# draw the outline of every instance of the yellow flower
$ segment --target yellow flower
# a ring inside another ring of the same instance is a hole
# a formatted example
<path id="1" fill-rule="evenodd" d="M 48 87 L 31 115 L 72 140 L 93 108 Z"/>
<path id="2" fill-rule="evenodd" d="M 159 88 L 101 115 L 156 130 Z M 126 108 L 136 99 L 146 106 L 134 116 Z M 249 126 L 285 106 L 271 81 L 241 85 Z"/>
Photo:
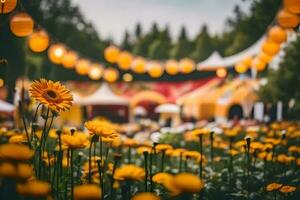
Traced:
<path id="1" fill-rule="evenodd" d="M 27 142 L 27 138 L 25 134 L 17 134 L 19 135 L 14 135 L 10 137 L 8 143 L 21 144 Z"/>
<path id="2" fill-rule="evenodd" d="M 237 129 L 227 129 L 229 130 L 225 130 L 224 135 L 228 137 L 233 137 L 237 136 L 239 132 L 238 131 Z"/>
<path id="3" fill-rule="evenodd" d="M 237 155 L 238 154 L 240 153 L 236 150 L 232 149 L 231 150 L 230 149 L 228 153 L 232 155 L 233 156 Z"/>
<path id="4" fill-rule="evenodd" d="M 33 176 L 33 169 L 29 164 L 21 163 L 14 163 L 16 164 L 9 162 L 4 162 L 0 164 L 0 176 L 3 177 L 14 178 L 18 179 L 25 180 Z"/>
<path id="5" fill-rule="evenodd" d="M 272 184 L 268 184 L 266 187 L 266 191 L 270 192 L 276 190 L 277 190 L 282 187 L 282 184 L 276 183 L 270 183 Z"/>
<path id="6" fill-rule="evenodd" d="M 86 185 L 75 186 L 74 189 L 74 199 L 77 200 L 97 200 L 101 199 L 101 196 L 102 192 L 99 186 L 95 184 L 84 184 Z"/>
<path id="7" fill-rule="evenodd" d="M 178 157 L 181 155 L 183 155 L 183 154 L 186 150 L 187 149 L 178 148 L 176 150 L 175 148 L 172 152 L 171 156 Z"/>
<path id="8" fill-rule="evenodd" d="M 201 160 L 202 157 L 205 163 L 206 161 L 206 160 L 204 156 L 205 155 L 200 155 L 202 154 L 197 151 L 184 151 L 183 154 L 182 153 L 184 159 L 189 159 L 189 158 L 193 159 L 198 162 Z"/>
<path id="9" fill-rule="evenodd" d="M 295 146 L 297 145 L 293 145 L 289 147 L 288 150 L 289 152 L 294 153 L 299 153 L 300 151 L 300 147 Z"/>
<path id="10" fill-rule="evenodd" d="M 86 121 L 85 126 L 89 131 L 91 134 L 95 134 L 98 135 L 102 137 L 107 137 L 114 138 L 118 136 L 118 134 L 116 130 L 116 127 L 112 124 L 108 122 L 103 120 L 99 120 L 95 119 L 95 120 Z"/>
<path id="11" fill-rule="evenodd" d="M 182 173 L 174 176 L 174 184 L 176 188 L 177 188 L 184 193 L 197 193 L 201 191 L 203 189 L 204 185 L 201 179 L 197 176 L 193 174 L 189 173 Z"/>
<path id="12" fill-rule="evenodd" d="M 83 133 L 74 133 L 74 135 L 63 135 L 62 134 L 61 139 L 63 143 L 63 144 L 70 148 L 83 148 L 88 147 L 90 143 L 89 140 L 88 135 Z"/>
<path id="13" fill-rule="evenodd" d="M 259 154 L 258 152 L 257 157 L 263 160 L 266 159 L 267 161 L 271 161 L 272 159 L 272 153 L 262 152 L 260 153 Z"/>
<path id="14" fill-rule="evenodd" d="M 293 186 L 283 186 L 282 189 L 281 187 L 279 191 L 283 193 L 289 193 L 294 192 L 297 188 Z"/>
<path id="15" fill-rule="evenodd" d="M 174 176 L 168 173 L 162 172 L 160 173 L 155 174 L 152 178 L 152 181 L 158 184 L 163 184 L 167 181 L 170 181 L 173 177 Z"/>
<path id="16" fill-rule="evenodd" d="M 277 156 L 277 160 L 279 163 L 288 164 L 294 160 L 295 160 L 295 157 L 291 156 L 288 156 L 284 154 L 280 154 Z"/>
<path id="17" fill-rule="evenodd" d="M 264 145 L 262 143 L 258 142 L 251 142 L 250 144 L 250 148 L 253 150 L 260 150 L 264 148 Z"/>
<path id="18" fill-rule="evenodd" d="M 4 145 L 0 145 L 0 160 L 4 160 L 19 161 L 24 161 L 28 160 L 32 158 L 34 154 L 34 152 L 25 145 L 19 144 L 2 144 Z"/>
<path id="19" fill-rule="evenodd" d="M 137 141 L 131 138 L 127 138 L 123 141 L 123 145 L 127 147 L 133 147 L 137 145 L 138 144 Z"/>
<path id="20" fill-rule="evenodd" d="M 147 192 L 143 192 L 145 193 L 140 193 L 135 195 L 130 199 L 132 200 L 160 200 L 160 197 L 153 193 Z"/>
<path id="21" fill-rule="evenodd" d="M 210 133 L 210 129 L 206 128 L 202 128 L 200 129 L 196 129 L 192 131 L 191 130 L 191 134 L 195 136 L 206 135 Z"/>
<path id="22" fill-rule="evenodd" d="M 114 179 L 121 181 L 126 180 L 135 180 L 139 181 L 144 179 L 145 175 L 145 172 L 143 168 L 133 165 L 124 165 L 119 168 L 117 168 L 114 175 Z"/>
<path id="23" fill-rule="evenodd" d="M 147 152 L 149 155 L 152 151 L 153 152 L 151 147 L 143 146 L 136 148 L 137 153 L 141 155 L 145 152 Z"/>
<path id="24" fill-rule="evenodd" d="M 171 145 L 167 144 L 158 144 L 158 146 L 157 144 L 155 148 L 157 153 L 162 152 L 164 152 L 169 149 L 173 149 L 173 147 Z"/>
<path id="25" fill-rule="evenodd" d="M 18 193 L 24 196 L 39 197 L 43 197 L 47 196 L 50 192 L 51 191 L 51 187 L 49 183 L 41 181 L 36 180 L 32 180 L 25 183 L 21 183 L 17 184 L 16 189 Z"/>
<path id="26" fill-rule="evenodd" d="M 171 195 L 174 196 L 178 195 L 182 193 L 196 193 L 200 192 L 203 189 L 204 185 L 201 179 L 197 176 L 193 174 L 189 173 L 180 173 L 182 174 L 178 174 L 171 178 L 166 178 L 162 183 L 166 189 L 170 191 Z"/>
<path id="27" fill-rule="evenodd" d="M 50 80 L 42 79 L 34 81 L 33 82 L 30 87 L 29 90 L 31 97 L 38 101 L 44 105 L 48 106 L 51 110 L 58 112 L 62 111 L 69 110 L 72 104 L 73 98 L 69 90 L 59 82 L 54 82 Z"/>

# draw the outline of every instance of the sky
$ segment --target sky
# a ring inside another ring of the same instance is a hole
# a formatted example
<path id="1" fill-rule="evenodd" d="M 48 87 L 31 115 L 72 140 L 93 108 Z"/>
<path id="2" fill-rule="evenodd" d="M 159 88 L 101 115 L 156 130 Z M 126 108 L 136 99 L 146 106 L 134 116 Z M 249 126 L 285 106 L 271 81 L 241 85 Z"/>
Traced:
<path id="1" fill-rule="evenodd" d="M 221 32 L 225 27 L 226 18 L 233 15 L 233 10 L 235 5 L 238 4 L 244 11 L 248 12 L 251 1 L 233 0 L 73 0 L 73 3 L 79 6 L 86 19 L 93 23 L 99 34 L 103 38 L 112 38 L 115 42 L 120 43 L 123 38 L 125 29 L 133 33 L 136 23 L 140 22 L 144 32 L 148 31 L 153 22 L 157 22 L 160 28 L 162 28 L 168 25 L 172 36 L 174 38 L 178 36 L 180 29 L 183 25 L 186 27 L 189 38 L 195 37 L 201 26 L 205 23 L 207 24 L 210 32 L 213 33 Z"/>

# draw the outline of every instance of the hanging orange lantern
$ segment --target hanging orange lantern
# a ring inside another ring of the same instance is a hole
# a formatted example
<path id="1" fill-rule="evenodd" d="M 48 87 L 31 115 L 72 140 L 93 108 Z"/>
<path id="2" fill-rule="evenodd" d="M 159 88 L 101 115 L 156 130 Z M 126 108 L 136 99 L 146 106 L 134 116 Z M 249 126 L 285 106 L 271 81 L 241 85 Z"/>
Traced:
<path id="1" fill-rule="evenodd" d="M 194 61 L 188 58 L 183 58 L 185 59 L 181 59 L 179 63 L 179 67 L 181 72 L 185 74 L 187 74 L 193 72 L 195 68 L 195 64 Z"/>
<path id="2" fill-rule="evenodd" d="M 179 66 L 177 61 L 173 60 L 168 60 L 165 64 L 165 68 L 166 72 L 170 75 L 176 75 L 179 71 Z"/>
<path id="3" fill-rule="evenodd" d="M 130 67 L 132 63 L 132 55 L 129 53 L 125 51 L 123 53 L 122 51 L 119 55 L 118 60 L 117 62 L 120 69 L 124 70 L 128 70 Z"/>
<path id="4" fill-rule="evenodd" d="M 285 30 L 278 26 L 273 26 L 275 27 L 272 27 L 268 33 L 269 39 L 275 42 L 276 43 L 281 44 L 281 43 L 286 41 L 287 39 L 287 35 Z"/>
<path id="5" fill-rule="evenodd" d="M 63 45 L 59 44 L 54 44 L 53 46 L 52 44 L 48 50 L 48 56 L 49 60 L 55 64 L 60 64 L 62 61 L 62 59 L 64 55 L 66 52 L 65 47 Z"/>
<path id="6" fill-rule="evenodd" d="M 14 10 L 17 4 L 17 0 L 0 0 L 0 14 L 6 14 Z"/>
<path id="7" fill-rule="evenodd" d="M 247 56 L 240 62 L 247 67 L 247 70 L 249 66 L 250 66 L 252 62 L 252 57 L 248 56 Z"/>
<path id="8" fill-rule="evenodd" d="M 90 70 L 88 74 L 89 78 L 93 80 L 99 80 L 101 77 L 103 73 L 103 66 L 99 64 L 93 64 L 92 66 L 91 64 Z"/>
<path id="9" fill-rule="evenodd" d="M 259 54 L 258 54 L 257 58 L 263 62 L 265 63 L 269 63 L 272 59 L 273 57 L 262 52 Z"/>
<path id="10" fill-rule="evenodd" d="M 156 62 L 152 62 L 148 64 L 148 67 L 147 65 L 149 75 L 153 78 L 160 78 L 158 77 L 162 76 L 163 72 L 164 72 L 162 66 L 161 67 L 160 63 Z"/>
<path id="11" fill-rule="evenodd" d="M 294 14 L 300 14 L 300 1 L 298 0 L 284 0 L 284 7 L 290 12 Z"/>
<path id="12" fill-rule="evenodd" d="M 119 73 L 118 70 L 115 69 L 110 67 L 110 68 L 105 69 L 103 75 L 104 80 L 106 80 L 108 82 L 113 82 L 117 81 L 119 77 Z"/>
<path id="13" fill-rule="evenodd" d="M 146 70 L 146 63 L 144 59 L 140 57 L 136 58 L 135 58 L 132 64 L 131 69 L 136 73 L 141 74 L 145 72 Z"/>
<path id="14" fill-rule="evenodd" d="M 76 72 L 80 75 L 84 75 L 88 74 L 90 67 L 91 63 L 86 59 L 79 59 L 76 64 L 75 67 Z"/>
<path id="15" fill-rule="evenodd" d="M 62 61 L 61 62 L 64 67 L 69 69 L 74 68 L 75 65 L 78 59 L 78 56 L 76 52 L 72 51 L 69 51 L 65 53 L 64 54 L 62 58 Z"/>
<path id="16" fill-rule="evenodd" d="M 278 13 L 277 17 L 277 21 L 279 25 L 283 28 L 296 28 L 294 27 L 298 26 L 299 22 L 299 16 L 296 15 L 289 12 L 290 11 L 285 10 L 282 10 Z"/>
<path id="17" fill-rule="evenodd" d="M 120 51 L 117 47 L 113 46 L 111 46 L 107 47 L 104 51 L 104 57 L 108 62 L 112 63 L 116 63 L 118 60 L 119 55 Z"/>
<path id="18" fill-rule="evenodd" d="M 265 63 L 261 60 L 259 58 L 255 58 L 252 64 L 252 68 L 253 66 L 257 71 L 261 71 L 265 70 L 266 66 L 266 63 Z"/>
<path id="19" fill-rule="evenodd" d="M 34 32 L 29 36 L 28 41 L 29 48 L 34 52 L 42 52 L 46 50 L 48 48 L 49 44 L 49 38 L 48 34 L 44 31 L 43 30 L 39 30 Z"/>
<path id="20" fill-rule="evenodd" d="M 238 63 L 237 63 L 234 68 L 236 72 L 240 73 L 244 73 L 247 72 L 250 65 L 248 66 L 246 65 L 242 62 Z"/>
<path id="21" fill-rule="evenodd" d="M 133 80 L 133 76 L 129 73 L 125 73 L 123 76 L 123 80 L 126 82 L 131 82 Z"/>
<path id="22" fill-rule="evenodd" d="M 10 21 L 10 29 L 13 34 L 19 37 L 25 37 L 29 35 L 33 32 L 34 24 L 33 20 L 27 13 L 21 12 L 23 13 L 19 13 L 15 15 L 14 15 Z"/>
<path id="23" fill-rule="evenodd" d="M 219 68 L 218 70 L 217 68 L 216 74 L 219 78 L 223 78 L 227 76 L 227 70 L 224 68 Z"/>
<path id="24" fill-rule="evenodd" d="M 270 40 L 268 40 L 264 42 L 262 46 L 262 51 L 266 54 L 270 56 L 273 56 L 277 54 L 280 50 L 280 45 Z"/>

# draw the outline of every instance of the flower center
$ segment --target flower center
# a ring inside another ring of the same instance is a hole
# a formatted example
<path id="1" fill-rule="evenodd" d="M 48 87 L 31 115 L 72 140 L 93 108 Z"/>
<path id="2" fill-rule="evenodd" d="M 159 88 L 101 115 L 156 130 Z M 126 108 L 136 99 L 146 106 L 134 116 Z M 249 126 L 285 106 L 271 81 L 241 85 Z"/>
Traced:
<path id="1" fill-rule="evenodd" d="M 47 96 L 52 99 L 56 99 L 58 97 L 56 92 L 51 90 L 48 90 L 46 93 Z"/>

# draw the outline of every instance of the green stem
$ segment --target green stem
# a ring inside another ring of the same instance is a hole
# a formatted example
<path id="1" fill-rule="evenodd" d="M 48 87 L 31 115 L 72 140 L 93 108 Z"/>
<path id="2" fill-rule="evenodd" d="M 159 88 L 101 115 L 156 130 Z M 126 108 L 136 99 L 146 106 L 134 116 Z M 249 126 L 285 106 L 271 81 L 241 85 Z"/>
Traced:
<path id="1" fill-rule="evenodd" d="M 73 200 L 74 185 L 74 176 L 73 178 L 74 173 L 73 158 L 73 149 L 70 149 L 70 160 L 71 174 L 71 200 Z"/>
<path id="2" fill-rule="evenodd" d="M 144 182 L 145 186 L 145 192 L 149 191 L 148 190 L 148 186 L 147 188 L 148 184 L 148 152 L 145 152 L 143 153 L 144 157 L 144 162 L 145 174 L 145 178 Z"/>
<path id="3" fill-rule="evenodd" d="M 104 191 L 105 193 L 104 188 L 104 182 L 102 174 L 102 168 L 101 164 L 102 160 L 97 160 L 98 170 L 100 182 L 101 186 L 100 184 L 101 188 L 102 192 L 101 191 L 102 198 L 100 199 L 104 199 Z"/>

